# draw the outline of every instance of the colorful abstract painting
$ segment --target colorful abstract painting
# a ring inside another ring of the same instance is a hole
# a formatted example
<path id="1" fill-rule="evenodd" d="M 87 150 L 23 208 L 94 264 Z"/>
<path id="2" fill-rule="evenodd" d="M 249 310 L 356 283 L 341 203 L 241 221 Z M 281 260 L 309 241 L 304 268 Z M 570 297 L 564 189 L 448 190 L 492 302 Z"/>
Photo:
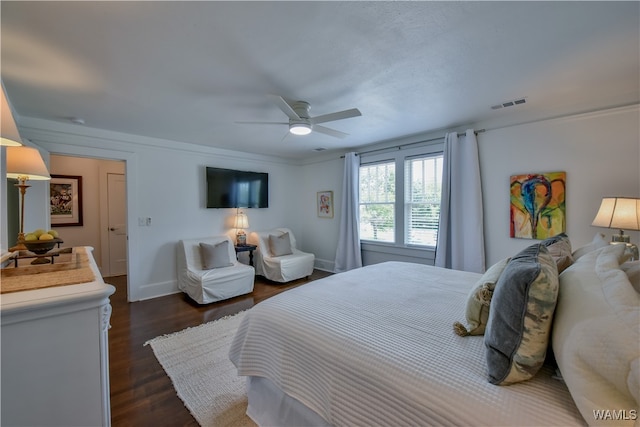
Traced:
<path id="1" fill-rule="evenodd" d="M 566 176 L 565 172 L 513 175 L 510 179 L 510 236 L 516 238 L 546 239 L 566 231 L 566 208 L 565 204 Z"/>

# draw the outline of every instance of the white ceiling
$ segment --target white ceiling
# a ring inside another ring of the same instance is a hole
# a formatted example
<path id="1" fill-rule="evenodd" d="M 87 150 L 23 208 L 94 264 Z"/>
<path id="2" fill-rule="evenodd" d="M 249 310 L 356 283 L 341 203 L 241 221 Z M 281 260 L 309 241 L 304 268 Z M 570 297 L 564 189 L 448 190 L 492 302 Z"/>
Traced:
<path id="1" fill-rule="evenodd" d="M 501 126 L 567 114 L 636 103 L 640 101 L 640 2 L 179 2 L 17 2 L 1 1 L 1 73 L 8 95 L 18 116 L 69 122 L 70 117 L 82 118 L 88 127 L 295 159 L 312 156 L 315 148 L 338 149 L 353 148 L 399 137 L 479 123 Z M 312 116 L 357 107 L 363 116 L 324 124 L 351 135 L 343 140 L 315 133 L 307 136 L 287 136 L 287 126 L 247 125 L 236 121 L 286 121 L 286 116 L 267 98 L 268 93 L 310 102 Z M 492 111 L 491 105 L 525 97 L 526 104 Z"/>

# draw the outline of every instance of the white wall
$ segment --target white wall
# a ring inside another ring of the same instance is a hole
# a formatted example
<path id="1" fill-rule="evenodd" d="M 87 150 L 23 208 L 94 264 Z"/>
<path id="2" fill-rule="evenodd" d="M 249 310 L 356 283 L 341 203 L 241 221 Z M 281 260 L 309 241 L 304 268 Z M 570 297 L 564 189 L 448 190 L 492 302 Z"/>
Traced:
<path id="1" fill-rule="evenodd" d="M 158 288 L 168 292 L 176 289 L 175 284 L 176 271 L 175 267 L 176 243 L 179 239 L 195 238 L 231 232 L 235 209 L 205 209 L 205 167 L 210 166 L 269 173 L 269 209 L 243 209 L 248 218 L 250 228 L 246 231 L 270 229 L 279 226 L 288 226 L 298 236 L 298 222 L 288 220 L 297 212 L 297 195 L 299 191 L 296 180 L 290 178 L 296 174 L 296 167 L 262 161 L 245 161 L 239 159 L 188 151 L 170 152 L 163 150 L 145 149 L 138 158 L 138 183 L 136 193 L 138 206 L 137 217 L 152 217 L 152 226 L 136 227 L 137 221 L 129 221 L 138 232 L 137 247 L 139 255 L 141 297 L 156 295 Z"/>
<path id="2" fill-rule="evenodd" d="M 567 171 L 566 203 L 567 233 L 575 247 L 588 243 L 598 231 L 606 234 L 608 239 L 617 231 L 594 227 L 590 225 L 599 207 L 602 197 L 613 195 L 640 197 L 640 110 L 638 106 L 632 106 L 486 131 L 478 135 L 483 191 L 486 261 L 487 266 L 515 253 L 533 242 L 529 240 L 509 238 L 509 180 L 511 175 L 535 172 Z M 305 193 L 312 193 L 317 189 L 335 186 L 337 195 L 342 191 L 336 176 L 341 175 L 342 161 L 333 158 L 305 166 Z M 338 237 L 339 221 L 335 220 L 321 225 L 312 220 L 313 227 L 307 232 L 314 237 L 307 242 L 307 249 L 332 260 L 335 255 L 336 243 L 323 236 Z M 386 254 L 378 252 L 370 254 L 364 264 L 399 259 L 397 253 Z M 639 233 L 630 232 L 631 238 L 634 243 L 640 243 Z M 338 199 L 335 215 L 338 219 L 340 207 Z M 484 123 L 477 123 L 473 128 L 482 129 Z M 388 145 L 406 142 L 399 141 Z"/>
<path id="3" fill-rule="evenodd" d="M 21 124 L 21 135 L 53 153 L 97 158 L 126 160 L 128 217 L 129 225 L 129 296 L 131 300 L 149 298 L 176 291 L 175 246 L 179 239 L 229 232 L 234 209 L 204 209 L 204 167 L 209 166 L 268 172 L 270 176 L 270 209 L 247 209 L 251 230 L 262 230 L 285 225 L 293 230 L 302 249 L 317 254 L 319 268 L 332 269 L 339 230 L 343 160 L 337 155 L 328 155 L 321 160 L 310 160 L 301 165 L 270 157 L 202 147 L 170 141 L 157 140 L 26 118 Z M 612 231 L 589 226 L 604 195 L 640 196 L 640 163 L 639 108 L 635 106 L 487 131 L 478 137 L 484 194 L 487 266 L 527 245 L 531 241 L 509 238 L 509 177 L 514 173 L 567 171 L 567 231 L 574 245 L 586 244 L 598 230 L 610 236 Z M 334 190 L 334 219 L 318 218 L 316 214 L 316 192 Z M 137 226 L 139 217 L 152 217 L 151 227 Z M 43 191 L 42 211 L 46 212 L 46 196 Z M 638 233 L 632 233 L 633 242 L 639 242 Z"/>
<path id="4" fill-rule="evenodd" d="M 300 196 L 303 201 L 303 206 L 299 216 L 304 219 L 304 225 L 300 228 L 305 244 L 305 249 L 316 254 L 316 267 L 328 271 L 334 271 L 335 255 L 339 233 L 340 214 L 342 207 L 342 188 L 344 161 L 338 154 L 318 163 L 310 163 L 300 167 L 301 181 L 304 186 Z M 334 214 L 333 218 L 318 217 L 316 196 L 318 191 L 333 191 L 334 207 Z"/>
<path id="5" fill-rule="evenodd" d="M 574 248 L 590 242 L 597 232 L 606 233 L 608 241 L 615 231 L 591 226 L 603 196 L 617 196 L 640 197 L 640 119 L 638 106 L 634 106 L 488 131 L 478 136 L 482 178 L 487 267 L 531 244 L 530 240 L 509 238 L 509 179 L 511 175 L 538 172 L 567 171 L 566 196 L 567 232 Z M 638 232 L 631 234 L 633 242 L 638 243 Z"/>
<path id="6" fill-rule="evenodd" d="M 302 193 L 301 185 L 296 178 L 299 173 L 299 166 L 289 164 L 280 159 L 198 146 L 171 141 L 152 139 L 34 119 L 25 119 L 21 124 L 21 135 L 54 154 L 126 161 L 129 253 L 129 300 L 136 300 L 154 297 L 177 291 L 175 262 L 177 241 L 181 239 L 229 233 L 235 209 L 205 209 L 205 166 L 212 166 L 269 173 L 270 207 L 266 209 L 246 209 L 251 230 L 262 230 L 287 225 L 298 237 L 304 220 L 299 214 L 303 202 L 298 195 Z M 138 226 L 138 218 L 151 217 L 151 226 Z M 297 238 L 301 246 L 305 245 L 304 235 Z"/>

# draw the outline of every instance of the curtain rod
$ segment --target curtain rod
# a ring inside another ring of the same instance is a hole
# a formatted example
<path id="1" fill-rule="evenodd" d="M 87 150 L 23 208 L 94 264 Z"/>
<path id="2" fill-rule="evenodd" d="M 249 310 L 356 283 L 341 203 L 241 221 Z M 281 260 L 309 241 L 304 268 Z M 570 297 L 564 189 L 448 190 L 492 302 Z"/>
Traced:
<path id="1" fill-rule="evenodd" d="M 388 150 L 397 149 L 399 150 L 406 147 L 415 145 L 428 143 L 443 140 L 444 136 L 441 137 L 433 138 L 414 142 L 393 146 L 377 149 L 367 151 L 357 152 L 356 155 L 368 154 L 380 151 L 384 151 Z M 473 132 L 476 135 L 485 132 L 485 129 L 481 129 Z M 457 133 L 458 137 L 466 135 L 466 133 Z M 339 158 L 344 158 L 345 156 L 343 155 Z"/>

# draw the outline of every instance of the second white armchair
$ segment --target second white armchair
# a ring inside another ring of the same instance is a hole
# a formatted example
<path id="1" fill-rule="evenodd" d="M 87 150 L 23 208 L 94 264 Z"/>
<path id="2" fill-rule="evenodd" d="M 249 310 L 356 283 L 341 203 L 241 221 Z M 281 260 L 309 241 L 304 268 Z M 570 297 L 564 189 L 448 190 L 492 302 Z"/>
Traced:
<path id="1" fill-rule="evenodd" d="M 313 271 L 315 258 L 314 254 L 303 252 L 297 249 L 294 234 L 287 228 L 278 228 L 273 230 L 249 233 L 249 243 L 256 245 L 258 248 L 255 258 L 254 264 L 256 269 L 256 273 L 270 280 L 283 283 L 301 278 L 310 276 Z"/>

